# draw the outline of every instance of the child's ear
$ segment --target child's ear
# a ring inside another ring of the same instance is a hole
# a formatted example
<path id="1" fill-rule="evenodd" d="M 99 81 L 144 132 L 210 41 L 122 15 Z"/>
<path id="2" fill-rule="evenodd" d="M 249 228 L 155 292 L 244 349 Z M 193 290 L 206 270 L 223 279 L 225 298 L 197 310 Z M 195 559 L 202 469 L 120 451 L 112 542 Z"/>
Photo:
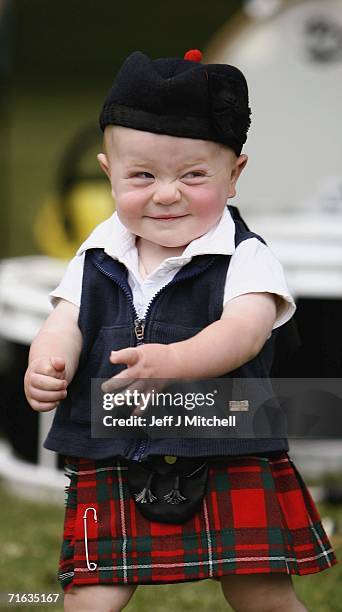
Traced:
<path id="1" fill-rule="evenodd" d="M 101 168 L 105 174 L 106 174 L 110 181 L 111 178 L 110 167 L 107 156 L 105 154 L 101 153 L 97 155 L 97 159 Z"/>
<path id="2" fill-rule="evenodd" d="M 238 157 L 231 172 L 230 182 L 228 194 L 228 198 L 235 197 L 236 193 L 236 185 L 239 177 L 241 173 L 245 167 L 248 161 L 248 156 L 244 154 Z"/>

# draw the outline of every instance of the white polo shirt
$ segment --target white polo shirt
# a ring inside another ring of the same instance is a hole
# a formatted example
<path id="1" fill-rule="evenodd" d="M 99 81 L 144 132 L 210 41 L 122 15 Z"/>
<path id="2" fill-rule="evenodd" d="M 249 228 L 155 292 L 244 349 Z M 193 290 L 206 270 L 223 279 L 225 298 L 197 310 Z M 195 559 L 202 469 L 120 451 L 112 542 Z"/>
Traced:
<path id="1" fill-rule="evenodd" d="M 80 304 L 85 251 L 90 248 L 102 248 L 108 255 L 124 264 L 128 271 L 128 282 L 132 290 L 134 304 L 139 317 L 143 318 L 148 305 L 158 291 L 172 280 L 181 267 L 189 263 L 195 255 L 216 254 L 232 255 L 228 269 L 225 286 L 223 306 L 230 300 L 240 295 L 252 292 L 268 292 L 277 294 L 283 298 L 282 303 L 277 312 L 277 318 L 273 326 L 273 330 L 287 322 L 294 314 L 296 306 L 288 288 L 282 266 L 269 247 L 265 245 L 256 238 L 245 240 L 236 248 L 234 243 L 235 225 L 228 208 L 225 208 L 221 218 L 208 232 L 187 245 L 181 256 L 167 258 L 151 273 L 144 280 L 139 271 L 138 253 L 135 244 L 136 237 L 121 222 L 116 212 L 109 218 L 96 227 L 77 252 L 75 257 L 71 260 L 61 281 L 57 288 L 49 294 L 53 306 L 58 302 L 57 298 L 62 298 L 79 306 Z"/>

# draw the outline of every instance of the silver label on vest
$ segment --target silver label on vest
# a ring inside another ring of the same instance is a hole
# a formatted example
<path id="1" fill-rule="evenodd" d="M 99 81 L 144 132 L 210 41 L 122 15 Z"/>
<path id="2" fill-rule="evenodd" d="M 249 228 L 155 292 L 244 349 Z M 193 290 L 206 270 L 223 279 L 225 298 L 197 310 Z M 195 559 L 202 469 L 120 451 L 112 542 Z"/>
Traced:
<path id="1" fill-rule="evenodd" d="M 229 410 L 232 411 L 248 411 L 249 409 L 249 401 L 247 400 L 233 400 L 229 401 Z"/>

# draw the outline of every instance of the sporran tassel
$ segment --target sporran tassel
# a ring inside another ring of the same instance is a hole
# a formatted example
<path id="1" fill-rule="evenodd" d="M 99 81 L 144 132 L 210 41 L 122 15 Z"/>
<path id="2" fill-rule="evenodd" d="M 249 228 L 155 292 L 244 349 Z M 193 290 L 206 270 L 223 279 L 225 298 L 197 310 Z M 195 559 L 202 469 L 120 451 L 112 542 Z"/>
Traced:
<path id="1" fill-rule="evenodd" d="M 187 500 L 187 498 L 183 496 L 180 492 L 179 487 L 179 476 L 178 474 L 175 478 L 173 489 L 170 492 L 163 496 L 163 498 L 167 503 L 174 504 L 178 504 L 182 502 Z"/>
<path id="2" fill-rule="evenodd" d="M 143 488 L 141 492 L 137 493 L 134 494 L 135 499 L 137 502 L 144 503 L 152 503 L 157 500 L 156 496 L 152 494 L 150 487 L 153 476 L 153 473 L 151 473 L 148 478 L 144 488 Z"/>

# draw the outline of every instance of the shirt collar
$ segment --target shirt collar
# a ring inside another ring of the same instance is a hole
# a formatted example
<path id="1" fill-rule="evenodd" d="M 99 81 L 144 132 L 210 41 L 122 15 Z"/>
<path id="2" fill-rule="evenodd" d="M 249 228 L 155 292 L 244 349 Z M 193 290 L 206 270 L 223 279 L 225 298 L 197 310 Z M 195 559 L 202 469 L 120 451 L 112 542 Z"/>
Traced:
<path id="1" fill-rule="evenodd" d="M 131 233 L 121 222 L 116 211 L 115 211 L 111 217 L 103 222 L 95 228 L 88 238 L 84 241 L 78 250 L 76 255 L 80 255 L 90 248 L 101 248 L 114 259 L 120 259 L 131 249 L 135 246 L 135 234 Z M 185 259 L 189 260 L 196 255 L 215 254 L 231 255 L 235 249 L 234 236 L 235 238 L 235 224 L 227 207 L 226 206 L 219 221 L 208 232 L 191 242 L 185 249 L 181 256 L 171 258 L 179 260 Z"/>

